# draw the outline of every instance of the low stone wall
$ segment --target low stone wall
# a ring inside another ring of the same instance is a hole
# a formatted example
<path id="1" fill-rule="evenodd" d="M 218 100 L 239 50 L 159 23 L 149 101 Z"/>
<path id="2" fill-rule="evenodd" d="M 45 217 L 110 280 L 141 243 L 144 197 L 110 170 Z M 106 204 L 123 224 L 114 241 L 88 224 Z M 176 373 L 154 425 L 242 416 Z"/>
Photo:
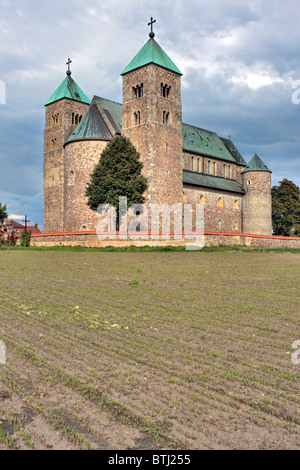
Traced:
<path id="1" fill-rule="evenodd" d="M 263 235 L 243 234 L 227 233 L 205 232 L 205 246 L 235 245 L 239 245 L 253 247 L 278 248 L 300 248 L 300 237 L 287 237 L 271 236 Z"/>
<path id="2" fill-rule="evenodd" d="M 177 234 L 170 234 L 169 238 L 164 235 L 159 235 L 158 239 L 153 239 L 147 234 L 140 233 L 139 236 L 130 234 L 127 237 L 123 234 L 117 234 L 115 239 L 100 239 L 97 235 L 95 231 L 85 231 L 81 232 L 45 233 L 31 235 L 31 245 L 36 246 L 56 246 L 60 245 L 92 247 L 103 247 L 107 246 L 124 247 L 132 245 L 141 246 L 185 246 L 188 244 L 193 244 L 193 240 L 187 240 L 183 235 L 180 240 Z M 261 235 L 221 232 L 204 232 L 204 246 L 239 245 L 253 247 L 282 248 L 286 247 L 293 248 L 300 248 L 300 237 L 284 237 Z"/>

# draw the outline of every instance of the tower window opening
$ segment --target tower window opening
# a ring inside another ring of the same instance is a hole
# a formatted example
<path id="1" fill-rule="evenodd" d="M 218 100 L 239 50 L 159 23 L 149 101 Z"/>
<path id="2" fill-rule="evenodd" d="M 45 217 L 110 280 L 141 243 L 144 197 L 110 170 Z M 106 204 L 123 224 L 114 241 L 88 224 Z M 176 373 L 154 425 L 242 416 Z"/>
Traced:
<path id="1" fill-rule="evenodd" d="M 69 185 L 74 185 L 75 181 L 75 174 L 73 170 L 72 169 L 69 173 L 69 181 L 68 179 Z"/>
<path id="2" fill-rule="evenodd" d="M 169 112 L 167 111 L 163 111 L 163 124 L 167 124 L 169 119 Z"/>
<path id="3" fill-rule="evenodd" d="M 166 84 L 161 83 L 161 96 L 165 98 L 167 98 L 168 97 L 170 92 L 171 86 L 169 86 Z"/>
<path id="4" fill-rule="evenodd" d="M 134 115 L 135 125 L 140 125 L 140 111 L 136 111 L 135 113 L 134 111 Z"/>
<path id="5" fill-rule="evenodd" d="M 143 83 L 142 83 L 140 84 L 139 84 L 135 86 L 133 86 L 133 94 L 134 98 L 139 98 L 143 97 Z"/>
<path id="6" fill-rule="evenodd" d="M 73 125 L 77 125 L 81 122 L 82 118 L 82 115 L 77 115 L 79 114 L 72 113 L 72 123 Z"/>
<path id="7" fill-rule="evenodd" d="M 59 125 L 59 113 L 52 115 L 52 125 L 55 126 Z"/>
<path id="8" fill-rule="evenodd" d="M 218 207 L 222 208 L 223 206 L 223 198 L 221 197 L 219 197 L 217 201 L 217 207 Z"/>

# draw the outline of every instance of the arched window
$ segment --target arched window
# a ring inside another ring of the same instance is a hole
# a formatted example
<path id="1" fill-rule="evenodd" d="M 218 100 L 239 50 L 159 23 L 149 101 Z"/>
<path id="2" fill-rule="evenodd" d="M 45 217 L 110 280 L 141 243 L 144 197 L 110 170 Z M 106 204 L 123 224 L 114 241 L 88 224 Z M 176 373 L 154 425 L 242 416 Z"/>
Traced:
<path id="1" fill-rule="evenodd" d="M 205 205 L 205 196 L 201 194 L 199 200 L 200 204 Z"/>
<path id="2" fill-rule="evenodd" d="M 212 173 L 215 177 L 216 166 L 216 164 L 214 161 L 213 163 Z"/>
<path id="3" fill-rule="evenodd" d="M 194 157 L 191 157 L 191 171 L 194 171 Z"/>
<path id="4" fill-rule="evenodd" d="M 223 164 L 223 178 L 227 177 L 226 176 L 226 166 L 227 165 Z"/>
<path id="5" fill-rule="evenodd" d="M 140 84 L 139 84 L 134 87 L 134 86 L 132 87 L 133 93 L 133 97 L 135 98 L 139 98 L 143 97 L 143 83 L 142 83 Z"/>
<path id="6" fill-rule="evenodd" d="M 186 203 L 187 201 L 186 193 L 184 191 L 183 193 L 183 203 Z"/>
<path id="7" fill-rule="evenodd" d="M 60 122 L 59 113 L 52 115 L 52 125 L 55 126 L 59 125 Z"/>
<path id="8" fill-rule="evenodd" d="M 170 92 L 171 86 L 169 86 L 166 84 L 161 83 L 161 96 L 166 98 L 168 97 Z"/>
<path id="9" fill-rule="evenodd" d="M 200 170 L 200 160 L 201 159 L 197 158 L 197 171 L 199 174 Z"/>
<path id="10" fill-rule="evenodd" d="M 231 165 L 229 165 L 228 168 L 228 177 L 230 180 L 231 176 Z"/>
<path id="11" fill-rule="evenodd" d="M 72 114 L 72 125 L 75 125 L 73 124 L 77 125 L 81 122 L 82 118 L 82 115 L 77 114 L 73 113 Z"/>
<path id="12" fill-rule="evenodd" d="M 239 209 L 239 201 L 240 200 L 236 199 L 234 201 L 234 209 Z"/>
<path id="13" fill-rule="evenodd" d="M 219 197 L 217 201 L 217 207 L 221 207 L 222 209 L 223 205 L 223 198 L 221 197 Z"/>
<path id="14" fill-rule="evenodd" d="M 210 161 L 208 161 L 207 164 L 207 173 L 209 176 L 210 172 Z"/>

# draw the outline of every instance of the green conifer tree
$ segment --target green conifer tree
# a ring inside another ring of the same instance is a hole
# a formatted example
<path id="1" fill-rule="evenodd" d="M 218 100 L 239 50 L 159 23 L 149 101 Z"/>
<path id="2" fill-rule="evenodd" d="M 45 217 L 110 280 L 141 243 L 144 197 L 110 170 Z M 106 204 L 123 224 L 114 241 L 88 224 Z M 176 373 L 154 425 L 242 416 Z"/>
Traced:
<path id="1" fill-rule="evenodd" d="M 118 136 L 109 143 L 101 154 L 99 162 L 91 175 L 91 179 L 86 188 L 87 205 L 95 212 L 101 204 L 109 204 L 115 207 L 117 215 L 117 229 L 119 218 L 119 197 L 123 196 L 127 197 L 127 206 L 128 208 L 135 204 L 142 204 L 146 201 L 143 195 L 147 187 L 147 179 L 141 174 L 143 166 L 140 160 L 140 156 L 136 149 L 130 141 L 130 140 L 123 136 Z"/>
<path id="2" fill-rule="evenodd" d="M 8 217 L 8 215 L 6 210 L 6 208 L 7 210 L 6 205 L 2 205 L 0 202 L 0 224 L 2 224 L 3 220 Z"/>

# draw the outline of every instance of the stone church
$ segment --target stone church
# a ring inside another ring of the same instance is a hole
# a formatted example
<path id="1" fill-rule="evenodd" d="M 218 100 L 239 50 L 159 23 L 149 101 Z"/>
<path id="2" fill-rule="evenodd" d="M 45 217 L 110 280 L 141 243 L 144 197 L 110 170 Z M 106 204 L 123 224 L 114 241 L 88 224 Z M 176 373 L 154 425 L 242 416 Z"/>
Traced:
<path id="1" fill-rule="evenodd" d="M 204 215 L 205 231 L 271 235 L 272 231 L 271 206 L 271 172 L 256 153 L 248 164 L 230 139 L 220 137 L 215 132 L 191 125 L 182 122 L 181 89 L 181 72 L 154 38 L 151 18 L 151 30 L 149 39 L 122 72 L 123 86 L 123 104 L 95 95 L 91 102 L 71 76 L 69 59 L 65 78 L 45 104 L 44 163 L 44 233 L 86 231 L 95 230 L 98 217 L 86 204 L 85 190 L 91 174 L 108 142 L 121 134 L 129 138 L 138 150 L 143 166 L 143 173 L 148 181 L 148 188 L 145 195 L 146 203 L 169 204 L 187 203 L 204 205 Z"/>

